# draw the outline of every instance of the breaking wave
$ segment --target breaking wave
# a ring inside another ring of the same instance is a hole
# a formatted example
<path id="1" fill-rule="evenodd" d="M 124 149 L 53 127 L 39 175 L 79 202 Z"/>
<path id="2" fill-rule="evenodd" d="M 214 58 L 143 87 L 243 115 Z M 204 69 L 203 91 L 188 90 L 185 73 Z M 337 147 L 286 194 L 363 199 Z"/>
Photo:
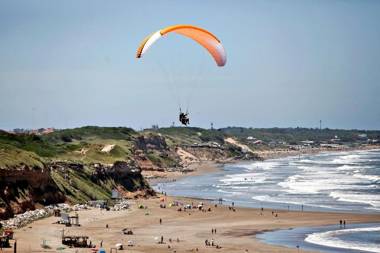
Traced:
<path id="1" fill-rule="evenodd" d="M 360 241 L 356 240 L 355 241 L 345 240 L 340 237 L 347 235 L 353 235 L 365 232 L 372 233 L 376 232 L 380 232 L 380 227 L 368 227 L 366 228 L 361 228 L 345 229 L 323 232 L 319 232 L 308 235 L 305 239 L 305 241 L 311 243 L 320 245 L 330 247 L 340 248 L 350 250 L 358 250 L 370 252 L 380 252 L 380 244 L 375 242 L 364 241 Z"/>

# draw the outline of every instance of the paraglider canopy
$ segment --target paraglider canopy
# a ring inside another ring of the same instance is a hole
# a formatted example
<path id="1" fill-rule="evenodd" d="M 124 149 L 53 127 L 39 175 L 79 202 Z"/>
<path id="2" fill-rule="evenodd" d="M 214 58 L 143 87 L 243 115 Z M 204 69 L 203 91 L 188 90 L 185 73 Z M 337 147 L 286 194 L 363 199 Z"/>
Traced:
<path id="1" fill-rule="evenodd" d="M 190 25 L 173 25 L 160 30 L 150 35 L 143 40 L 138 49 L 136 55 L 137 58 L 141 58 L 152 45 L 160 38 L 168 34 L 172 33 L 176 33 L 182 35 L 191 39 L 195 41 L 205 48 L 210 54 L 214 59 L 218 66 L 221 67 L 226 64 L 226 54 L 223 46 L 218 38 L 210 32 L 202 28 Z"/>

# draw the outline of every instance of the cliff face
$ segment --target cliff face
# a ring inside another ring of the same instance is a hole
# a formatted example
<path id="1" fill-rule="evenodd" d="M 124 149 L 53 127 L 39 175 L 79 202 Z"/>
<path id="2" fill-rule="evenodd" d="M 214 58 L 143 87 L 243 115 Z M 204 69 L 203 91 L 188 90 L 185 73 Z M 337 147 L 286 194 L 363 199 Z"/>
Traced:
<path id="1" fill-rule="evenodd" d="M 213 141 L 206 141 L 198 140 L 199 142 L 191 144 L 173 144 L 173 141 L 170 136 L 162 135 L 159 133 L 150 133 L 136 138 L 135 143 L 134 159 L 140 168 L 145 171 L 164 171 L 168 169 L 172 170 L 180 170 L 192 163 L 202 161 L 228 162 L 234 159 L 247 160 L 254 160 L 261 159 L 251 150 L 246 148 L 235 140 L 233 143 L 215 138 L 219 142 Z M 184 137 L 183 140 L 190 139 L 190 137 Z"/>
<path id="2" fill-rule="evenodd" d="M 138 132 L 125 128 L 114 128 L 85 127 L 81 128 L 61 130 L 42 136 L 5 133 L 0 132 L 0 218 L 6 218 L 37 206 L 63 202 L 80 203 L 96 199 L 109 199 L 113 189 L 117 189 L 122 196 L 130 198 L 155 195 L 141 174 L 141 171 L 181 171 L 191 163 L 202 161 L 215 161 L 224 162 L 233 159 L 255 159 L 253 152 L 247 152 L 244 147 L 235 141 L 226 142 L 223 133 L 219 131 L 196 128 L 173 128 Z"/>
<path id="3" fill-rule="evenodd" d="M 107 182 L 111 183 L 120 192 L 123 197 L 131 198 L 132 197 L 151 196 L 155 194 L 148 184 L 145 180 L 141 173 L 141 169 L 134 160 L 130 160 L 126 161 L 120 161 L 116 162 L 111 166 L 97 165 L 95 171 L 92 175 L 92 179 L 95 183 L 99 185 L 103 185 Z"/>
<path id="4" fill-rule="evenodd" d="M 180 159 L 176 153 L 174 148 L 169 146 L 166 140 L 166 138 L 159 134 L 149 134 L 147 135 L 142 135 L 136 138 L 135 142 L 134 159 L 139 167 L 143 170 L 147 171 L 151 171 L 155 170 L 159 171 L 163 171 L 169 168 L 178 167 Z"/>
<path id="5" fill-rule="evenodd" d="M 19 213 L 34 209 L 39 206 L 65 202 L 78 203 L 96 199 L 110 199 L 112 190 L 117 188 L 123 197 L 131 198 L 154 195 L 154 191 L 149 186 L 141 174 L 141 169 L 139 169 L 133 160 L 128 162 L 116 162 L 112 165 L 93 164 L 89 165 L 85 165 L 77 163 L 55 162 L 50 164 L 46 164 L 43 168 L 35 167 L 31 168 L 27 166 L 22 165 L 10 168 L 0 169 L 0 219 L 5 219 Z"/>
<path id="6" fill-rule="evenodd" d="M 5 169 L 0 169 L 0 196 L 1 200 L 0 207 L 0 218 L 2 219 L 10 217 L 14 214 L 24 212 L 24 211 L 33 209 L 38 205 L 47 205 L 64 201 L 65 197 L 63 193 L 59 191 L 58 187 L 52 179 L 48 170 L 43 168 L 36 167 L 30 168 L 29 166 L 22 166 Z"/>

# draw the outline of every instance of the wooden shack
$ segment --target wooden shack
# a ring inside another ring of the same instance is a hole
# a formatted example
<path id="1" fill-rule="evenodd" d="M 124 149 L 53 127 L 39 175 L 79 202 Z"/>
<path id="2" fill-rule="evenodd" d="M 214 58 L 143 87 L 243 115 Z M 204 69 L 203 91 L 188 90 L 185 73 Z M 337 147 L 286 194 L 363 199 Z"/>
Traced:
<path id="1" fill-rule="evenodd" d="M 71 247 L 88 248 L 92 248 L 93 246 L 91 242 L 92 241 L 88 242 L 89 238 L 88 236 L 63 236 L 62 239 L 62 244 Z"/>

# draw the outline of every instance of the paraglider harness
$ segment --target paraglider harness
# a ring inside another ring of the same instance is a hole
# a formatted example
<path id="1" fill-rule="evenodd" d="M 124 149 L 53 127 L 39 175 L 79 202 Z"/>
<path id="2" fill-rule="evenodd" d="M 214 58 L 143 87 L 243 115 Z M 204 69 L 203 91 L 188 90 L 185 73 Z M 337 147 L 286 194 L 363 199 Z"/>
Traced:
<path id="1" fill-rule="evenodd" d="M 189 120 L 188 113 L 186 110 L 186 113 L 184 113 L 181 111 L 181 107 L 180 109 L 179 120 L 183 125 L 187 126 L 189 124 Z"/>

